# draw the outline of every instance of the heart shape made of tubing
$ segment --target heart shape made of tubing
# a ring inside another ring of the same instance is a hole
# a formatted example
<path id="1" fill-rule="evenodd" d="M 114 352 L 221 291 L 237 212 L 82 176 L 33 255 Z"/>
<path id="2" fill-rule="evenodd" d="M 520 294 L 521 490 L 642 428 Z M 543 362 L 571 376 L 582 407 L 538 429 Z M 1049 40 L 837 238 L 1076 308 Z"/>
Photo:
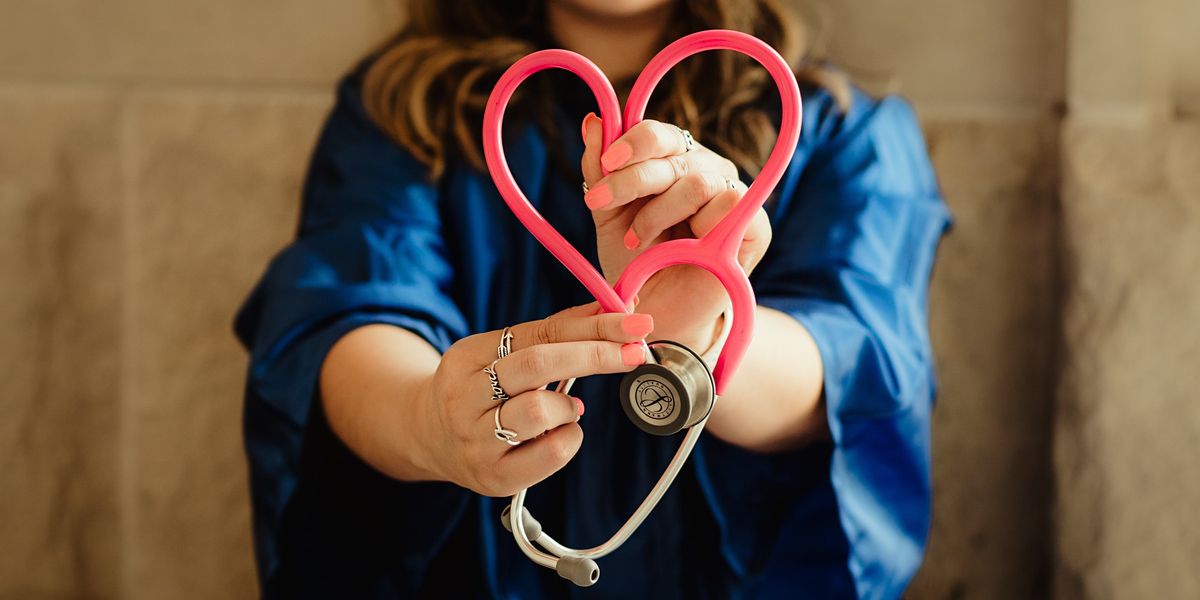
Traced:
<path id="1" fill-rule="evenodd" d="M 801 129 L 802 103 L 795 76 L 785 60 L 769 45 L 750 35 L 730 30 L 709 30 L 687 35 L 664 48 L 650 60 L 633 85 L 622 119 L 619 102 L 610 81 L 594 63 L 577 53 L 559 49 L 537 51 L 517 61 L 500 77 L 487 102 L 483 124 L 483 148 L 488 169 L 503 199 L 521 223 L 581 282 L 607 312 L 628 312 L 633 297 L 653 274 L 670 266 L 685 264 L 703 268 L 715 276 L 729 295 L 732 305 L 730 333 L 713 371 L 717 394 L 722 394 L 725 385 L 747 351 L 753 329 L 756 303 L 751 285 L 737 261 L 737 251 L 754 214 L 761 208 L 782 177 L 794 153 Z M 502 125 L 505 109 L 517 87 L 532 74 L 550 68 L 566 69 L 583 79 L 598 102 L 602 124 L 602 150 L 643 119 L 650 96 L 664 75 L 684 58 L 706 50 L 734 50 L 755 59 L 769 72 L 781 95 L 782 119 L 776 143 L 762 170 L 735 208 L 703 238 L 670 240 L 650 247 L 628 264 L 612 288 L 599 271 L 546 220 L 521 191 L 507 163 L 502 144 Z"/>

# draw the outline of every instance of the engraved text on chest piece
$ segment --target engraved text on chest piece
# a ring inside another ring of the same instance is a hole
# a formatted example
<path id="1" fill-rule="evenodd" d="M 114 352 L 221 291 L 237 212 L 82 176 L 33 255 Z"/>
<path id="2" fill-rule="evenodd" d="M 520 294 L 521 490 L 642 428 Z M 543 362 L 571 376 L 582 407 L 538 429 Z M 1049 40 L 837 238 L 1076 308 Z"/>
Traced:
<path id="1" fill-rule="evenodd" d="M 674 416 L 678 406 L 677 392 L 672 384 L 657 376 L 650 373 L 636 381 L 633 397 L 639 412 L 648 422 L 653 422 L 667 420 Z"/>

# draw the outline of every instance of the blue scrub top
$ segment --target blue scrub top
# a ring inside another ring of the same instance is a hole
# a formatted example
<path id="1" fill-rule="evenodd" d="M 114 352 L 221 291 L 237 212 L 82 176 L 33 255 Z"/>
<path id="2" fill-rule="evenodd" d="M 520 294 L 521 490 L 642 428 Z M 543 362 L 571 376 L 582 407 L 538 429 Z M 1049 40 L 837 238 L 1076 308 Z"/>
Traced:
<path id="1" fill-rule="evenodd" d="M 795 159 L 767 208 L 774 229 L 773 244 L 751 278 L 759 303 L 794 316 L 813 334 L 824 362 L 824 397 L 832 439 L 790 452 L 756 455 L 705 434 L 683 472 L 654 513 L 621 549 L 600 561 L 602 577 L 592 588 L 580 589 L 526 559 L 497 519 L 505 500 L 483 497 L 448 483 L 394 481 L 363 463 L 332 433 L 316 398 L 319 367 L 332 344 L 350 330 L 371 323 L 389 323 L 415 332 L 440 351 L 467 335 L 537 318 L 592 300 L 579 283 L 523 229 L 498 195 L 489 176 L 454 161 L 440 182 L 369 120 L 362 105 L 359 74 L 344 80 L 311 161 L 297 236 L 272 262 L 237 317 L 236 333 L 252 354 L 245 394 L 244 431 L 251 478 L 256 552 L 263 594 L 267 598 L 538 597 L 635 598 L 898 598 L 921 562 L 930 518 L 930 417 L 935 385 L 927 325 L 927 287 L 937 245 L 949 221 L 913 110 L 897 97 L 877 100 L 858 93 L 847 113 L 822 89 L 804 88 L 804 126 Z M 666 466 L 681 439 L 646 436 L 629 423 L 617 403 L 616 375 L 582 379 L 575 392 L 587 402 L 582 449 L 569 465 L 529 492 L 528 504 L 549 532 L 568 546 L 587 547 L 603 541 L 623 523 Z M 568 240 L 596 263 L 594 227 L 580 195 L 578 122 L 594 106 L 581 83 L 562 77 L 554 137 L 512 117 L 505 145 L 516 178 L 531 200 Z"/>

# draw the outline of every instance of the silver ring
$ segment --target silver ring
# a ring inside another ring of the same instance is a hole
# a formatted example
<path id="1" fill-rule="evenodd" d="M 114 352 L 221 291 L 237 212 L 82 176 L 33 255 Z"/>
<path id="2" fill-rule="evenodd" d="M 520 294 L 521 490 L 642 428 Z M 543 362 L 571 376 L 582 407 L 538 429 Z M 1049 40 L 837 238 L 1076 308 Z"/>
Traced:
<path id="1" fill-rule="evenodd" d="M 512 446 L 519 446 L 522 442 L 517 440 L 518 434 L 514 431 L 503 427 L 500 420 L 500 413 L 503 403 L 497 405 L 494 411 L 494 419 L 495 425 L 494 434 L 497 439 L 506 443 Z"/>
<path id="2" fill-rule="evenodd" d="M 501 342 L 497 349 L 497 353 L 498 359 L 503 358 L 511 354 L 511 344 L 513 337 L 511 332 L 511 328 L 506 326 L 502 331 Z"/>
<path id="3" fill-rule="evenodd" d="M 511 398 L 505 392 L 500 384 L 497 374 L 495 370 L 495 366 L 499 359 L 497 359 L 488 366 L 483 368 L 483 371 L 489 378 L 492 390 L 492 399 L 500 403 L 505 402 Z"/>
<path id="4" fill-rule="evenodd" d="M 583 180 L 582 185 L 582 190 L 585 195 L 589 192 L 589 187 L 587 182 Z"/>
<path id="5" fill-rule="evenodd" d="M 695 141 L 690 131 L 682 128 L 676 127 L 679 131 L 684 141 L 685 153 L 693 151 L 695 147 Z"/>

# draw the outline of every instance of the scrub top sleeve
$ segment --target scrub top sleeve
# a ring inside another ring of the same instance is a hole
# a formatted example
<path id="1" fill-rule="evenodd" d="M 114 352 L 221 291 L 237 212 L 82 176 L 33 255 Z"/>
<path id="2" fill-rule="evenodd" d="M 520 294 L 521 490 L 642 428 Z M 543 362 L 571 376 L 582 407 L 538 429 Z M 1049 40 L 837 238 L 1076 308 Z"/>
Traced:
<path id="1" fill-rule="evenodd" d="M 274 259 L 238 315 L 234 329 L 252 355 L 246 388 L 244 432 L 250 468 L 259 567 L 266 581 L 279 560 L 279 526 L 301 480 L 307 476 L 301 457 L 307 443 L 330 443 L 305 439 L 317 402 L 319 370 L 330 347 L 350 330 L 371 323 L 386 323 L 413 331 L 440 352 L 466 334 L 467 325 L 451 294 L 455 273 L 442 235 L 437 190 L 429 181 L 426 169 L 376 128 L 364 112 L 357 81 L 351 77 L 340 86 L 337 103 L 328 119 L 313 156 L 306 183 L 298 237 Z M 466 500 L 466 491 L 446 483 L 395 483 L 399 513 L 412 516 L 405 534 L 426 538 L 432 555 Z"/>
<path id="2" fill-rule="evenodd" d="M 752 278 L 759 304 L 793 316 L 813 335 L 825 368 L 823 401 L 833 442 L 824 448 L 829 469 L 828 481 L 843 540 L 823 544 L 845 564 L 853 582 L 853 595 L 865 598 L 898 598 L 921 562 L 930 518 L 930 413 L 936 386 L 927 323 L 927 291 L 937 245 L 950 222 L 915 116 L 905 101 L 892 97 L 877 101 L 859 93 L 847 114 L 829 109 L 829 102 L 805 107 L 807 131 L 777 201 L 768 207 L 774 229 L 772 246 Z M 817 447 L 769 456 L 751 454 L 711 439 L 703 446 L 701 479 L 725 533 L 727 557 L 746 576 L 766 571 L 803 573 L 806 564 L 831 557 L 797 554 L 795 541 L 817 535 L 802 513 L 820 511 L 801 490 L 818 485 L 794 475 L 823 450 Z"/>

